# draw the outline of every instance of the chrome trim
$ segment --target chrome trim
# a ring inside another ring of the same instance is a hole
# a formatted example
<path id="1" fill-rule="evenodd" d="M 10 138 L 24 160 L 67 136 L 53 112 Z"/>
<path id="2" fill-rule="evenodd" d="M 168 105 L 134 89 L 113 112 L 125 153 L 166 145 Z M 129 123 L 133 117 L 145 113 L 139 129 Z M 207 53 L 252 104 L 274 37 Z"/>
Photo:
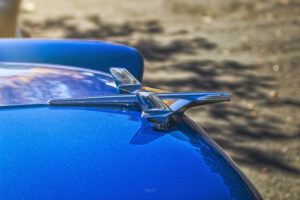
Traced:
<path id="1" fill-rule="evenodd" d="M 140 108 L 139 102 L 135 94 L 123 94 L 121 95 L 101 96 L 97 97 L 77 98 L 55 99 L 49 100 L 48 103 L 53 106 L 68 106 L 97 107 L 107 107 L 111 108 L 112 107 L 121 108 L 125 109 L 129 107 L 136 107 L 136 110 Z M 230 95 L 221 93 L 157 93 L 156 96 L 162 100 L 175 100 L 169 107 L 174 111 L 183 112 L 188 109 L 192 107 L 204 105 L 214 103 L 224 102 L 230 100 Z"/>
<path id="2" fill-rule="evenodd" d="M 140 107 L 142 111 L 142 117 L 146 119 L 148 121 L 154 124 L 154 127 L 158 130 L 166 130 L 169 128 L 170 116 L 174 113 L 157 95 L 153 92 L 144 91 L 142 92 L 137 92 L 136 96 L 139 102 Z"/>
<path id="3" fill-rule="evenodd" d="M 135 93 L 143 86 L 128 70 L 124 68 L 110 68 L 110 71 L 113 78 L 117 87 L 118 87 L 120 93 Z"/>
<path id="4" fill-rule="evenodd" d="M 88 107 L 111 108 L 123 109 L 138 110 L 142 110 L 142 117 L 153 124 L 155 129 L 164 131 L 169 129 L 172 119 L 173 118 L 184 113 L 188 109 L 196 106 L 200 106 L 208 104 L 222 102 L 230 100 L 230 95 L 222 93 L 196 93 L 198 92 L 190 93 L 155 93 L 156 90 L 151 88 L 151 91 L 147 91 L 139 81 L 129 72 L 124 68 L 110 68 L 111 73 L 118 89 L 121 94 L 106 96 L 81 98 L 61 99 L 52 99 L 47 102 L 52 106 L 75 106 Z"/>

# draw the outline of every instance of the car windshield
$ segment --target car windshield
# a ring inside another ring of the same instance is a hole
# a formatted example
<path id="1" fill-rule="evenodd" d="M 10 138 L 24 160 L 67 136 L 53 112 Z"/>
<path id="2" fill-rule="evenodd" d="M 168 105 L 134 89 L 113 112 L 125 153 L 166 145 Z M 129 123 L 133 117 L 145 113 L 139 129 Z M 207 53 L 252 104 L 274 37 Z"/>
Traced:
<path id="1" fill-rule="evenodd" d="M 22 105 L 37 104 L 46 104 L 50 99 L 59 98 L 72 98 L 91 97 L 117 93 L 117 90 L 110 74 L 86 69 L 61 66 L 41 64 L 33 64 L 25 63 L 27 64 L 11 63 L 0 63 L 0 106 Z"/>

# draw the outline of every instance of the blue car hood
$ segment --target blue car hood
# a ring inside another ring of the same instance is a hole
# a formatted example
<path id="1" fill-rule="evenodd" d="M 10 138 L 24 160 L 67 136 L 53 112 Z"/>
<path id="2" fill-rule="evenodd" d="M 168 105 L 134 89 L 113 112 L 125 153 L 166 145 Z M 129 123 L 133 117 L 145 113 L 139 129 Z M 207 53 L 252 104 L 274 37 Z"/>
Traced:
<path id="1" fill-rule="evenodd" d="M 92 108 L 70 108 L 64 107 L 56 108 L 46 105 L 39 104 L 23 105 L 17 103 L 0 107 L 0 199 L 244 199 L 255 199 L 259 197 L 255 190 L 235 166 L 207 135 L 204 131 L 184 115 L 175 129 L 167 133 L 157 132 L 146 122 L 141 119 L 141 112 Z M 111 89 L 102 90 L 112 94 L 118 92 L 114 86 L 109 86 L 113 79 L 107 74 L 102 74 L 107 78 L 96 79 Z M 71 95 L 79 95 L 78 91 L 88 89 L 82 85 Z M 95 89 L 91 89 L 88 95 L 92 95 Z M 89 73 L 98 74 L 91 71 L 84 71 Z M 69 85 L 61 79 L 65 85 Z"/>

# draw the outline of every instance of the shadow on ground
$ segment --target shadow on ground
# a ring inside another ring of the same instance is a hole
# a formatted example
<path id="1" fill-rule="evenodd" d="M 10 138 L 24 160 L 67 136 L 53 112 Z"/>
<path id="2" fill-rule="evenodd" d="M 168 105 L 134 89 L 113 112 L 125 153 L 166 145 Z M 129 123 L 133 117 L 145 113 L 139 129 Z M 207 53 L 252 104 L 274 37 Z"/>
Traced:
<path id="1" fill-rule="evenodd" d="M 144 80 L 145 84 L 152 87 L 177 91 L 206 91 L 210 92 L 214 91 L 227 92 L 231 93 L 233 97 L 231 105 L 219 104 L 208 107 L 196 109 L 190 112 L 194 116 L 205 116 L 199 112 L 204 112 L 208 117 L 205 124 L 201 124 L 212 136 L 220 146 L 227 150 L 239 153 L 232 158 L 240 164 L 255 168 L 266 168 L 278 170 L 292 174 L 300 174 L 300 169 L 282 160 L 282 153 L 268 148 L 257 148 L 257 144 L 264 146 L 264 144 L 270 144 L 274 141 L 300 140 L 300 132 L 296 132 L 286 133 L 281 126 L 285 122 L 276 114 L 271 112 L 274 108 L 283 107 L 290 107 L 298 110 L 300 106 L 300 102 L 289 98 L 283 99 L 277 98 L 276 95 L 270 96 L 269 92 L 277 88 L 276 81 L 274 76 L 257 73 L 258 66 L 245 64 L 232 60 L 227 60 L 219 61 L 207 59 L 198 59 L 197 57 L 187 61 L 183 61 L 175 58 L 180 55 L 193 55 L 197 56 L 198 51 L 208 51 L 218 48 L 217 44 L 202 37 L 183 39 L 174 39 L 166 43 L 160 43 L 158 40 L 154 39 L 156 34 L 164 34 L 164 29 L 157 20 L 127 22 L 120 24 L 114 24 L 106 23 L 97 16 L 90 16 L 86 17 L 86 21 L 90 23 L 93 28 L 85 30 L 81 30 L 75 25 L 71 23 L 72 17 L 67 17 L 49 19 L 42 23 L 24 22 L 24 27 L 32 32 L 48 32 L 57 30 L 62 32 L 62 37 L 69 38 L 74 38 L 108 40 L 122 43 L 135 47 L 141 51 L 148 63 L 155 63 L 155 67 L 147 66 L 147 73 L 156 74 L 163 74 L 165 78 L 148 78 Z M 256 110 L 256 105 L 261 108 L 271 111 L 260 114 L 260 110 Z M 141 36 L 132 43 L 132 36 L 137 34 Z M 171 74 L 178 74 L 185 78 L 172 78 Z M 196 118 L 197 123 L 202 121 L 196 117 Z M 253 102 L 255 107 L 248 103 Z M 169 64 L 170 59 L 172 60 L 172 64 Z"/>

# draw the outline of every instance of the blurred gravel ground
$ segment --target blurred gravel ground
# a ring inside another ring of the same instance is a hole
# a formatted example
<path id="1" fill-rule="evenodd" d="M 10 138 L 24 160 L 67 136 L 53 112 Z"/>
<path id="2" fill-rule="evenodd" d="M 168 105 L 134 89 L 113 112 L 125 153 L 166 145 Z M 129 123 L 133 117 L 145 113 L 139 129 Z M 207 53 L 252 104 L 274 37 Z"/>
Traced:
<path id="1" fill-rule="evenodd" d="M 236 1 L 234 0 L 212 1 L 196 0 L 154 0 L 150 1 L 136 0 L 121 1 L 117 0 L 31 0 L 25 0 L 22 7 L 21 20 L 22 31 L 26 36 L 49 38 L 73 38 L 94 39 L 118 42 L 139 48 L 145 58 L 145 72 L 144 83 L 149 86 L 172 91 L 215 91 L 232 93 L 232 102 L 192 109 L 188 114 L 213 137 L 218 144 L 232 157 L 256 186 L 265 199 L 300 199 L 300 37 L 300 0 L 259 0 L 255 1 L 247 0 Z"/>

